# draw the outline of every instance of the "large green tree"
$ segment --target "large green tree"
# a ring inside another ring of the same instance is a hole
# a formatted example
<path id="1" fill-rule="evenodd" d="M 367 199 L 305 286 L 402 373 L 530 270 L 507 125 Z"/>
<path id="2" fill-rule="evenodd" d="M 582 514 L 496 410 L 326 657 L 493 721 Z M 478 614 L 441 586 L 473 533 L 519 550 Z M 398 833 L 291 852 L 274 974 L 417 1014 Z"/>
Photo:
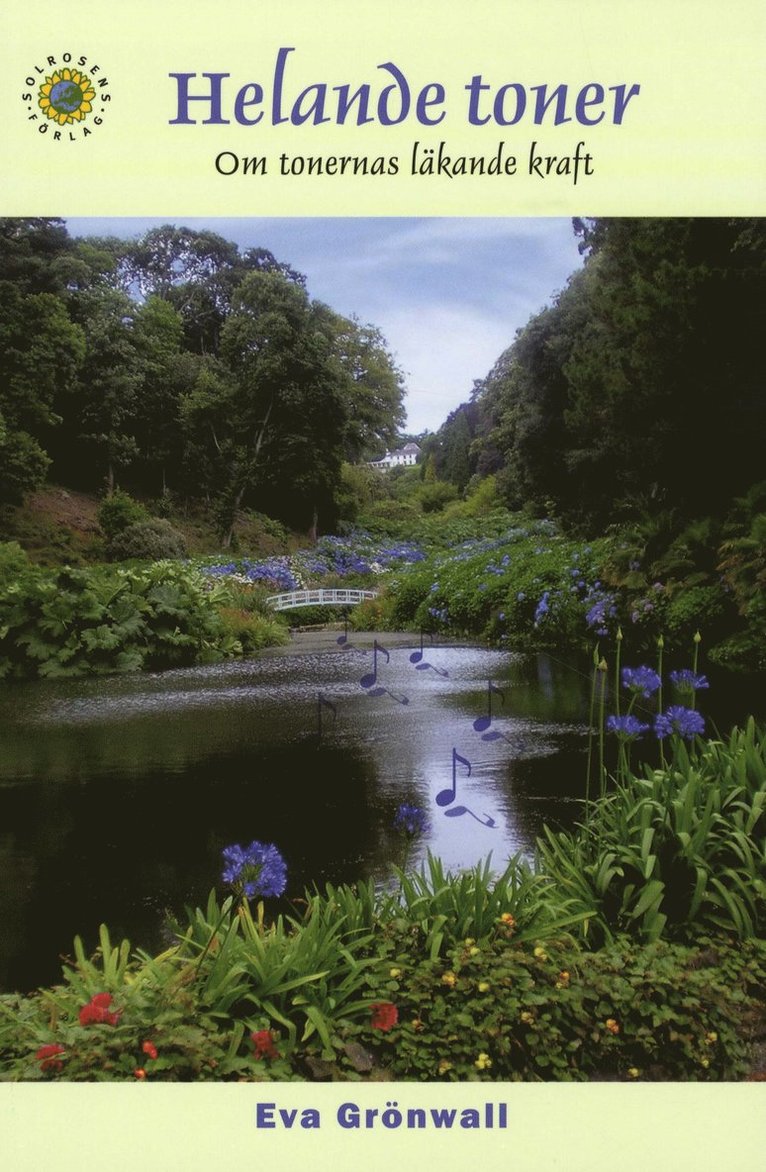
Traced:
<path id="1" fill-rule="evenodd" d="M 487 440 L 502 457 L 502 480 L 510 502 L 555 510 L 588 530 L 662 511 L 672 512 L 678 525 L 692 517 L 718 512 L 754 480 L 766 424 L 759 332 L 764 290 L 764 225 L 757 221 L 674 219 L 577 221 L 586 265 L 553 304 L 531 320 L 485 381 L 480 398 L 485 420 L 492 421 Z"/>

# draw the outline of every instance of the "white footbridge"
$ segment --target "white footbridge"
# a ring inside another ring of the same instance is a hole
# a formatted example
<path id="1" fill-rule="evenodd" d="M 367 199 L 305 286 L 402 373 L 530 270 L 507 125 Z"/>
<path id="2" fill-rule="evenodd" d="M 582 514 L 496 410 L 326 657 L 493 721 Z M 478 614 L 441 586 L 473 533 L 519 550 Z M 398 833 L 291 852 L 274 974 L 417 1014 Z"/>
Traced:
<path id="1" fill-rule="evenodd" d="M 376 591 L 357 589 L 314 589 L 312 590 L 299 590 L 270 596 L 265 601 L 276 610 L 283 610 L 309 606 L 325 605 L 330 606 L 353 606 L 365 601 L 377 598 L 380 593 Z"/>

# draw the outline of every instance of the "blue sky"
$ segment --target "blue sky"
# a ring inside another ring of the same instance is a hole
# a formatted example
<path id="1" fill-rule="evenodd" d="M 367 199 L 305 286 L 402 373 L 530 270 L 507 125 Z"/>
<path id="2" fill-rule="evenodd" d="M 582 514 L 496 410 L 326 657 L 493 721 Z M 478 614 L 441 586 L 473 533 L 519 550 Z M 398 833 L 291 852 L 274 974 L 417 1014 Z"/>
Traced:
<path id="1" fill-rule="evenodd" d="M 147 219 L 68 219 L 71 236 L 101 235 L 136 236 L 156 225 L 168 223 L 212 230 L 243 247 L 263 247 L 307 276 L 308 293 L 341 313 L 378 325 L 405 376 L 408 431 L 436 430 L 453 409 L 468 398 L 475 379 L 483 378 L 520 328 L 560 290 L 581 262 L 569 218 L 254 218 L 157 218 Z"/>

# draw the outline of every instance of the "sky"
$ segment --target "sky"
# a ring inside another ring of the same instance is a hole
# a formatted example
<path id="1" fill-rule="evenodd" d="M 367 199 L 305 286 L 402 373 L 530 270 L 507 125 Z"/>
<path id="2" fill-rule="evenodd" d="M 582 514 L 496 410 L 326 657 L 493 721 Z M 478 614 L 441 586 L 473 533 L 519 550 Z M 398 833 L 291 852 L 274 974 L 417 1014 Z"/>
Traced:
<path id="1" fill-rule="evenodd" d="M 264 247 L 306 276 L 309 296 L 329 304 L 336 312 L 378 325 L 405 378 L 407 419 L 406 430 L 414 434 L 438 429 L 452 410 L 469 398 L 475 379 L 483 379 L 531 316 L 547 305 L 581 263 L 569 218 L 183 218 L 68 219 L 71 236 L 106 235 L 133 237 L 164 223 L 213 231 L 243 247 Z"/>

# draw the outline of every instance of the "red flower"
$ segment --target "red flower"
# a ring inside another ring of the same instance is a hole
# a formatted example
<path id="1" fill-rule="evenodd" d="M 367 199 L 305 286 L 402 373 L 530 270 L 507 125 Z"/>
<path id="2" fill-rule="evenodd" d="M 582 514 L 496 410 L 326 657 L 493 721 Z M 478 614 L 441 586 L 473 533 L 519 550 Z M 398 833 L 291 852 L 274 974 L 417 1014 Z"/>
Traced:
<path id="1" fill-rule="evenodd" d="M 41 1071 L 56 1070 L 62 1070 L 63 1064 L 57 1056 L 64 1053 L 65 1049 L 62 1045 L 56 1044 L 48 1044 L 39 1048 L 36 1053 L 36 1057 L 41 1063 Z"/>
<path id="2" fill-rule="evenodd" d="M 273 1033 L 269 1030 L 259 1030 L 251 1033 L 250 1037 L 255 1049 L 255 1057 L 258 1061 L 264 1058 L 278 1058 L 280 1055 L 274 1044 Z"/>
<path id="3" fill-rule="evenodd" d="M 147 1055 L 151 1059 L 156 1059 L 158 1056 L 158 1052 L 156 1047 L 153 1042 L 147 1040 L 142 1043 L 142 1052 Z"/>
<path id="4" fill-rule="evenodd" d="M 143 1080 L 147 1078 L 146 1071 L 142 1068 L 136 1068 L 133 1073 L 135 1078 L 139 1080 Z"/>
<path id="5" fill-rule="evenodd" d="M 371 1025 L 373 1029 L 379 1029 L 383 1031 L 388 1031 L 398 1022 L 398 1011 L 396 1006 L 391 1003 L 383 1002 L 371 1005 L 372 1014 Z"/>
<path id="6" fill-rule="evenodd" d="M 108 993 L 100 993 L 93 996 L 90 1002 L 81 1008 L 79 1015 L 79 1021 L 82 1026 L 94 1023 L 116 1025 L 118 1021 L 122 1011 L 110 1012 L 109 1007 L 113 997 Z"/>

